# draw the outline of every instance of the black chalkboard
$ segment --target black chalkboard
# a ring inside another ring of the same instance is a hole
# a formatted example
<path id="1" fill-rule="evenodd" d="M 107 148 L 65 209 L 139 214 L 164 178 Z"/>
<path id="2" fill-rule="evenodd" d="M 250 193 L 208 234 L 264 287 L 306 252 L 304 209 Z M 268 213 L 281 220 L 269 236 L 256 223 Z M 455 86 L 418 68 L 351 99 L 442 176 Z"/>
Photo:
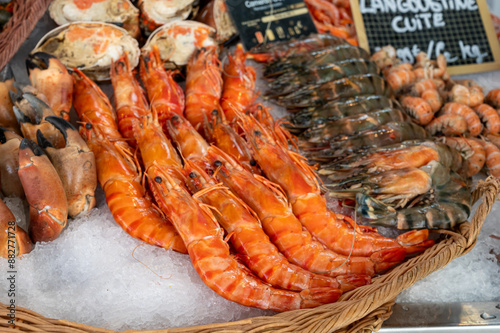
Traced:
<path id="1" fill-rule="evenodd" d="M 500 69 L 500 46 L 494 30 L 485 0 L 351 0 L 353 13 L 360 46 L 368 50 L 372 53 L 386 45 L 392 45 L 397 49 L 399 58 L 406 62 L 413 63 L 416 55 L 421 51 L 426 52 L 432 60 L 439 54 L 446 55 L 450 74 L 463 74 Z"/>
<path id="2" fill-rule="evenodd" d="M 303 0 L 226 0 L 226 5 L 239 33 L 244 46 L 248 50 L 252 49 L 255 45 L 277 42 L 308 35 L 317 32 L 306 5 Z"/>

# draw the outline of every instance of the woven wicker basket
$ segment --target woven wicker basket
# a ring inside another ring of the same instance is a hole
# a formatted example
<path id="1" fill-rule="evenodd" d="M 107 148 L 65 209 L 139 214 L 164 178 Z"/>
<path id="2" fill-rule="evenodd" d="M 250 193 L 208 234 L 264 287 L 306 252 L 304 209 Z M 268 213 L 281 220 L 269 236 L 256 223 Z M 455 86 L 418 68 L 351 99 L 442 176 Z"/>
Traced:
<path id="1" fill-rule="evenodd" d="M 38 21 L 44 14 L 49 4 L 53 0 L 14 0 L 14 4 L 13 15 L 6 25 L 5 24 L 4 29 L 0 34 L 0 70 L 7 64 L 17 51 L 22 44 L 28 37 Z"/>
<path id="2" fill-rule="evenodd" d="M 223 332 L 227 333 L 246 332 L 283 332 L 352 333 L 357 332 L 368 333 L 381 328 L 382 324 L 392 314 L 392 306 L 398 294 L 426 276 L 444 267 L 454 259 L 467 253 L 473 248 L 485 219 L 500 194 L 500 178 L 490 177 L 478 183 L 473 193 L 473 202 L 479 202 L 476 212 L 470 221 L 460 225 L 457 231 L 435 231 L 444 235 L 444 239 L 418 256 L 411 259 L 385 274 L 374 279 L 371 285 L 361 287 L 343 295 L 338 302 L 311 309 L 291 311 L 267 317 L 257 317 L 233 322 L 153 331 L 147 331 L 161 333 L 187 332 L 206 333 Z M 29 310 L 16 307 L 16 328 L 8 329 L 9 311 L 6 305 L 0 303 L 0 332 L 72 332 L 76 333 L 99 332 L 115 332 L 110 330 L 103 329 L 63 320 L 49 319 Z M 138 333 L 146 331 L 126 331 Z"/>

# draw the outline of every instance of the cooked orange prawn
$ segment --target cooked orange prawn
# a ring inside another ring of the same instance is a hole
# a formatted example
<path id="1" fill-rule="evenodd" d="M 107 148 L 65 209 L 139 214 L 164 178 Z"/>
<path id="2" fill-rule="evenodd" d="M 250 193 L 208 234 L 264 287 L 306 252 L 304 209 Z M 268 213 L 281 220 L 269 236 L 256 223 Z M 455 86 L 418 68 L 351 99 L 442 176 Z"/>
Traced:
<path id="1" fill-rule="evenodd" d="M 405 253 L 401 253 L 399 257 L 379 258 L 373 258 L 354 256 L 344 256 L 326 248 L 320 243 L 314 240 L 312 236 L 302 225 L 293 212 L 285 198 L 273 187 L 256 178 L 239 164 L 231 157 L 212 145 L 207 152 L 207 159 L 212 166 L 217 169 L 216 177 L 228 187 L 256 212 L 261 221 L 263 229 L 282 254 L 291 262 L 312 272 L 328 276 L 336 276 L 350 274 L 362 274 L 371 275 L 384 270 L 404 260 Z M 388 259 L 394 259 L 391 263 Z"/>
<path id="2" fill-rule="evenodd" d="M 378 68 L 381 70 L 383 70 L 394 65 L 396 61 L 397 57 L 396 49 L 392 46 L 388 45 L 388 46 L 383 47 L 378 51 L 373 54 L 370 59 L 376 63 Z"/>
<path id="3" fill-rule="evenodd" d="M 115 62 L 112 62 L 110 76 L 114 91 L 114 97 L 116 114 L 118 119 L 118 127 L 124 138 L 129 139 L 130 144 L 135 146 L 134 133 L 134 123 L 138 121 L 141 117 L 150 113 L 148 104 L 143 91 L 136 79 L 130 66 L 129 57 L 125 54 Z"/>
<path id="4" fill-rule="evenodd" d="M 152 51 L 147 55 L 142 55 L 140 59 L 140 75 L 146 89 L 150 104 L 152 110 L 156 110 L 158 114 L 158 119 L 164 131 L 166 131 L 166 120 L 175 114 L 183 115 L 185 104 L 185 100 L 184 91 L 174 79 L 175 71 L 166 71 L 161 60 L 158 48 L 154 46 Z"/>
<path id="5" fill-rule="evenodd" d="M 370 277 L 363 275 L 349 275 L 332 278 L 312 273 L 292 264 L 282 255 L 264 232 L 257 216 L 242 200 L 237 197 L 227 188 L 217 183 L 202 170 L 188 163 L 185 170 L 189 175 L 189 185 L 196 198 L 213 208 L 215 217 L 230 236 L 230 240 L 244 262 L 259 278 L 272 285 L 279 288 L 298 291 L 318 287 L 340 288 L 344 292 L 370 283 Z"/>
<path id="6" fill-rule="evenodd" d="M 480 120 L 478 116 L 474 111 L 474 110 L 467 106 L 459 103 L 450 102 L 445 104 L 442 110 L 442 114 L 454 114 L 459 115 L 465 118 L 467 122 L 468 126 L 468 130 L 471 136 L 476 136 L 480 134 L 482 130 L 482 125 Z"/>
<path id="7" fill-rule="evenodd" d="M 471 177 L 479 172 L 483 167 L 485 163 L 486 158 L 484 149 L 477 139 L 472 139 L 457 137 L 445 137 L 443 141 L 445 144 L 457 150 L 462 153 L 466 161 L 466 165 L 463 172 L 466 177 Z"/>
<path id="8" fill-rule="evenodd" d="M 199 275 L 206 285 L 223 297 L 243 305 L 278 311 L 286 311 L 295 309 L 316 307 L 322 304 L 334 302 L 339 298 L 342 292 L 338 289 L 328 287 L 307 289 L 299 292 L 277 289 L 266 284 L 254 276 L 248 273 L 247 268 L 242 266 L 230 253 L 230 249 L 224 238 L 224 232 L 212 216 L 196 202 L 186 190 L 176 184 L 169 174 L 169 169 L 163 169 L 154 165 L 147 170 L 149 183 L 157 203 L 175 226 L 185 243 L 193 265 Z"/>
<path id="9" fill-rule="evenodd" d="M 220 110 L 219 102 L 222 92 L 222 84 L 221 67 L 218 58 L 217 47 L 211 47 L 198 49 L 192 56 L 189 61 L 187 66 L 186 89 L 185 87 L 186 99 L 185 116 L 193 125 L 198 131 L 203 123 L 204 117 L 210 117 L 211 112 L 215 109 Z"/>
<path id="10" fill-rule="evenodd" d="M 437 90 L 438 88 L 437 84 L 435 80 L 428 78 L 430 79 L 425 79 L 418 81 L 413 85 L 411 89 L 411 93 L 415 96 L 421 96 L 423 92 L 430 89 Z"/>
<path id="11" fill-rule="evenodd" d="M 397 68 L 395 69 L 391 69 L 385 77 L 388 83 L 393 90 L 397 92 L 411 85 L 415 82 L 416 78 L 414 72 L 405 68 Z"/>
<path id="12" fill-rule="evenodd" d="M 245 65 L 246 53 L 244 52 L 242 44 L 238 44 L 233 55 L 228 55 L 228 62 L 224 65 L 222 79 L 223 77 L 223 87 L 222 96 L 220 101 L 220 105 L 224 113 L 227 120 L 231 122 L 235 116 L 234 111 L 235 110 L 243 112 L 249 107 L 256 97 L 255 88 L 256 75 L 253 67 Z"/>
<path id="13" fill-rule="evenodd" d="M 201 167 L 207 171 L 211 169 L 209 165 L 203 160 L 209 147 L 209 145 L 189 121 L 180 115 L 175 115 L 166 121 L 167 132 L 175 143 L 182 156 Z"/>
<path id="14" fill-rule="evenodd" d="M 149 244 L 167 249 L 171 249 L 186 254 L 186 247 L 174 227 L 154 207 L 141 182 L 141 176 L 133 159 L 133 154 L 123 141 L 119 142 L 112 142 L 107 138 L 103 136 L 100 125 L 94 126 L 88 123 L 80 129 L 95 157 L 99 182 L 104 191 L 107 204 L 117 224 L 130 235 Z"/>
<path id="15" fill-rule="evenodd" d="M 425 126 L 426 130 L 433 136 L 438 133 L 442 133 L 446 136 L 451 136 L 464 134 L 467 130 L 467 123 L 464 117 L 454 114 L 444 114 L 433 119 L 429 124 Z"/>
<path id="16" fill-rule="evenodd" d="M 487 132 L 490 133 L 496 134 L 500 133 L 500 116 L 494 108 L 487 104 L 480 104 L 474 108 L 475 111 L 479 116 L 481 120 L 485 125 Z"/>
<path id="17" fill-rule="evenodd" d="M 453 85 L 453 86 L 448 94 L 448 101 L 463 104 L 469 106 L 471 106 L 471 99 L 470 92 L 468 88 L 464 86 L 459 84 L 457 84 Z"/>
<path id="18" fill-rule="evenodd" d="M 322 194 L 313 171 L 308 167 L 304 161 L 278 144 L 269 132 L 251 117 L 243 118 L 246 137 L 253 151 L 256 159 L 269 180 L 281 186 L 286 194 L 291 205 L 293 212 L 303 226 L 318 240 L 332 250 L 343 255 L 349 255 L 352 250 L 352 255 L 369 257 L 386 263 L 395 262 L 405 255 L 405 250 L 396 240 L 384 237 L 374 232 L 365 232 L 361 226 L 351 226 L 337 219 L 335 213 L 328 210 L 326 200 Z"/>
<path id="19" fill-rule="evenodd" d="M 477 140 L 482 146 L 484 148 L 485 152 L 486 161 L 485 161 L 487 173 L 492 176 L 496 177 L 500 177 L 500 149 L 495 145 L 487 140 Z"/>
<path id="20" fill-rule="evenodd" d="M 251 172 L 257 174 L 261 173 L 257 165 L 257 163 L 253 158 L 251 153 L 244 140 L 224 119 L 224 114 L 216 110 L 213 110 L 211 120 L 205 120 L 204 132 L 208 142 L 215 145 L 223 151 L 235 157 L 242 165 L 244 167 Z"/>
<path id="21" fill-rule="evenodd" d="M 100 127 L 99 127 L 105 137 L 110 140 L 124 140 L 118 129 L 116 114 L 108 98 L 97 85 L 82 72 L 78 69 L 74 69 L 73 76 L 75 81 L 73 95 L 73 106 L 81 121 L 88 122 L 94 125 L 99 123 Z"/>
<path id="22" fill-rule="evenodd" d="M 0 199 L 0 257 L 12 259 L 13 258 L 31 252 L 33 245 L 31 240 L 25 230 L 17 225 L 15 217 L 1 198 Z"/>
<path id="23" fill-rule="evenodd" d="M 417 79 L 438 78 L 443 78 L 447 76 L 447 63 L 446 59 L 444 55 L 440 54 L 434 62 L 430 60 L 425 52 L 420 52 L 416 58 L 415 68 L 413 71 Z"/>
<path id="24" fill-rule="evenodd" d="M 443 100 L 440 94 L 439 93 L 436 89 L 428 89 L 424 91 L 423 91 L 420 96 L 423 100 L 427 102 L 431 108 L 434 114 L 435 113 L 440 110 L 443 105 Z"/>
<path id="25" fill-rule="evenodd" d="M 400 98 L 400 100 L 404 110 L 414 118 L 418 124 L 423 125 L 427 125 L 431 121 L 434 116 L 434 112 L 431 106 L 423 99 L 419 97 L 414 97 L 409 95 L 405 95 Z"/>
<path id="26" fill-rule="evenodd" d="M 494 107 L 495 109 L 499 109 L 500 107 L 500 88 L 496 89 L 494 89 L 488 92 L 488 93 L 485 98 L 485 103 L 486 103 Z"/>

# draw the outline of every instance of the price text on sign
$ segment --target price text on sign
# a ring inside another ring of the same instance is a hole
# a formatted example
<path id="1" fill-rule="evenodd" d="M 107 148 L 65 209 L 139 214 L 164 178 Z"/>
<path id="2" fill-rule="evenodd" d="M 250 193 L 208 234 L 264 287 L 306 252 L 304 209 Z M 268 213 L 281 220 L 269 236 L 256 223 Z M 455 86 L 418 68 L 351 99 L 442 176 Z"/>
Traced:
<path id="1" fill-rule="evenodd" d="M 434 60 L 438 54 L 442 54 L 447 58 L 450 74 L 463 74 L 500 69 L 500 46 L 494 30 L 485 0 L 354 0 L 351 4 L 360 46 L 368 50 L 372 53 L 386 45 L 393 45 L 397 50 L 397 54 L 403 61 L 413 63 L 417 54 L 422 51 L 427 53 Z"/>
<path id="2" fill-rule="evenodd" d="M 303 0 L 226 0 L 226 4 L 239 33 L 244 46 L 248 50 L 259 44 L 281 41 L 308 35 L 316 31 L 308 10 Z"/>

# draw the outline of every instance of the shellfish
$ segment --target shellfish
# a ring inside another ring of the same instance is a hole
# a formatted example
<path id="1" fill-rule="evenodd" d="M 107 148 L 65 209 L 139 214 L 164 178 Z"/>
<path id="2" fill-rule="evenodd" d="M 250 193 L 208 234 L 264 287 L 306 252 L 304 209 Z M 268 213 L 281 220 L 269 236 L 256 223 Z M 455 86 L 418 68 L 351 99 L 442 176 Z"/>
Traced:
<path id="1" fill-rule="evenodd" d="M 186 20 L 187 21 L 178 21 L 167 23 L 153 32 L 141 50 L 147 54 L 152 50 L 154 44 L 157 46 L 160 52 L 160 58 L 167 63 L 164 66 L 172 68 L 178 66 L 182 66 L 186 65 L 190 57 L 197 49 L 217 45 L 215 38 L 215 29 L 209 26 L 199 22 Z"/>
<path id="2" fill-rule="evenodd" d="M 130 0 L 55 0 L 50 4 L 49 11 L 50 17 L 59 25 L 67 24 L 72 22 L 85 21 L 101 22 L 118 24 L 126 30 L 135 38 L 140 37 L 139 20 L 139 9 L 134 6 Z"/>
<path id="3" fill-rule="evenodd" d="M 138 65 L 140 52 L 137 40 L 130 36 L 127 31 L 112 24 L 96 22 L 75 22 L 55 28 L 44 36 L 36 46 L 32 53 L 41 52 L 45 52 L 57 57 L 67 68 L 78 68 L 93 80 L 105 80 L 109 79 L 110 68 L 112 60 L 116 61 L 122 55 L 126 53 L 133 68 Z"/>

